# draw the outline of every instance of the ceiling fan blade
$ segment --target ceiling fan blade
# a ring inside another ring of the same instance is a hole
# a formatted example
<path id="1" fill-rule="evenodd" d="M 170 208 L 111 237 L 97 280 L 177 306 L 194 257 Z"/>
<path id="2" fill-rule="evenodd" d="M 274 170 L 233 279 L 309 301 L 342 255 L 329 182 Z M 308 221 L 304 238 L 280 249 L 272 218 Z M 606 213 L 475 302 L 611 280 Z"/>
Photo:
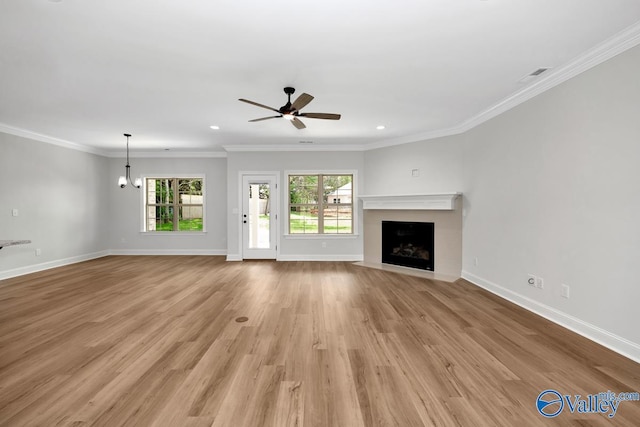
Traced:
<path id="1" fill-rule="evenodd" d="M 279 116 L 272 116 L 266 117 L 255 119 L 249 120 L 249 122 L 254 122 L 266 120 L 275 118 L 279 118 L 283 116 L 281 115 L 277 115 Z"/>
<path id="2" fill-rule="evenodd" d="M 275 112 L 280 113 L 280 111 L 276 109 L 259 103 L 252 101 L 244 99 L 240 99 L 238 100 L 252 105 L 253 105 L 270 110 Z"/>
<path id="3" fill-rule="evenodd" d="M 298 111 L 308 104 L 309 103 L 315 98 L 309 94 L 303 93 L 292 103 L 291 108 L 293 110 Z"/>
<path id="4" fill-rule="evenodd" d="M 306 128 L 306 127 L 303 122 L 298 119 L 299 118 L 295 118 L 290 122 L 298 129 L 302 129 Z"/>
<path id="5" fill-rule="evenodd" d="M 325 113 L 303 113 L 299 114 L 300 117 L 304 117 L 318 119 L 338 120 L 341 118 L 341 114 Z"/>

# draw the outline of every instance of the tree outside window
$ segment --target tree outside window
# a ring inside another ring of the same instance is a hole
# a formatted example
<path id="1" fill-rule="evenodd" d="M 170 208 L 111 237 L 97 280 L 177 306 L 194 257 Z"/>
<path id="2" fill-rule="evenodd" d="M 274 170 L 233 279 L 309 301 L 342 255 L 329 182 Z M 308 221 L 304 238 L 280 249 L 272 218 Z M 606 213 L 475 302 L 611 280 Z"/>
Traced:
<path id="1" fill-rule="evenodd" d="M 353 234 L 353 175 L 315 174 L 301 174 L 299 175 L 289 175 L 289 189 L 290 193 L 289 204 L 289 234 Z"/>
<path id="2" fill-rule="evenodd" d="M 146 178 L 146 196 L 145 200 L 146 222 L 146 231 L 158 231 L 162 232 L 181 231 L 203 231 L 203 178 Z"/>

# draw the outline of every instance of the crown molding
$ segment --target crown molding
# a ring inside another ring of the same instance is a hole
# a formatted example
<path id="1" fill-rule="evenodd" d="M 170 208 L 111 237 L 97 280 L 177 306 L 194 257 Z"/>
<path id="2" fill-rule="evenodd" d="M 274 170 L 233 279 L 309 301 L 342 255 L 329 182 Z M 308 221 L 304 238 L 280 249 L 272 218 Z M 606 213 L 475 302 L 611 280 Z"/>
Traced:
<path id="1" fill-rule="evenodd" d="M 549 75 L 533 83 L 512 95 L 505 98 L 479 114 L 464 121 L 457 128 L 465 132 L 487 121 L 564 82 L 610 59 L 619 54 L 640 44 L 640 21 L 593 47 L 572 61 L 560 67 L 551 70 Z"/>
<path id="2" fill-rule="evenodd" d="M 464 133 L 487 121 L 568 80 L 640 44 L 640 20 L 610 38 L 598 44 L 573 60 L 563 66 L 549 70 L 549 74 L 530 84 L 479 113 L 452 127 L 404 137 L 376 142 L 365 146 L 365 150 L 375 149 L 455 135 Z"/>
<path id="3" fill-rule="evenodd" d="M 332 145 L 318 145 L 312 144 L 286 145 L 282 144 L 280 145 L 238 145 L 234 146 L 228 145 L 221 146 L 228 152 L 282 152 L 303 151 L 307 152 L 330 151 L 365 151 L 367 146 L 354 144 L 344 145 L 330 144 Z"/>
<path id="4" fill-rule="evenodd" d="M 55 145 L 66 148 L 103 156 L 107 156 L 107 152 L 94 147 L 88 146 L 38 133 L 0 123 L 0 132 L 9 134 L 34 140 Z"/>
<path id="5" fill-rule="evenodd" d="M 435 130 L 422 133 L 375 142 L 364 145 L 364 150 L 367 151 L 382 148 L 429 140 L 445 137 L 457 135 L 464 133 L 466 130 L 459 127 L 452 127 L 450 128 Z"/>
<path id="6" fill-rule="evenodd" d="M 227 158 L 227 152 L 197 151 L 129 151 L 129 158 L 173 158 L 171 159 L 180 158 Z M 122 158 L 126 157 L 126 151 L 110 151 L 105 154 L 106 157 L 115 158 Z"/>

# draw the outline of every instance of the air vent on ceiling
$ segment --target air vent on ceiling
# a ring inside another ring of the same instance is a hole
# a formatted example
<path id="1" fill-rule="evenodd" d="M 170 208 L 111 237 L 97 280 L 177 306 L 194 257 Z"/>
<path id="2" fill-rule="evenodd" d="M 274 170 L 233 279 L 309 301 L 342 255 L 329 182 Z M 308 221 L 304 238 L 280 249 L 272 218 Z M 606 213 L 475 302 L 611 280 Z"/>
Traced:
<path id="1" fill-rule="evenodd" d="M 526 83 L 532 80 L 537 78 L 544 73 L 550 69 L 550 67 L 541 67 L 529 73 L 523 77 L 519 80 L 518 81 L 522 83 Z"/>
<path id="2" fill-rule="evenodd" d="M 309 140 L 300 140 L 299 143 L 302 144 L 313 144 L 313 141 Z"/>

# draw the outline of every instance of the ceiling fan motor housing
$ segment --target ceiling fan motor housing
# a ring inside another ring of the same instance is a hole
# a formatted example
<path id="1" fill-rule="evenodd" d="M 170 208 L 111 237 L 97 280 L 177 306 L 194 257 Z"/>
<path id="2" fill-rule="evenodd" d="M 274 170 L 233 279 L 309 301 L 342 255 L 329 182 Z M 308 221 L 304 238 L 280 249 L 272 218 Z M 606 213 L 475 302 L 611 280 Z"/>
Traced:
<path id="1" fill-rule="evenodd" d="M 290 102 L 291 95 L 295 93 L 295 88 L 291 87 L 285 87 L 284 90 L 285 94 L 287 94 L 288 98 L 288 100 L 286 104 L 279 109 L 279 111 L 283 114 L 290 114 L 291 112 L 291 100 Z"/>

